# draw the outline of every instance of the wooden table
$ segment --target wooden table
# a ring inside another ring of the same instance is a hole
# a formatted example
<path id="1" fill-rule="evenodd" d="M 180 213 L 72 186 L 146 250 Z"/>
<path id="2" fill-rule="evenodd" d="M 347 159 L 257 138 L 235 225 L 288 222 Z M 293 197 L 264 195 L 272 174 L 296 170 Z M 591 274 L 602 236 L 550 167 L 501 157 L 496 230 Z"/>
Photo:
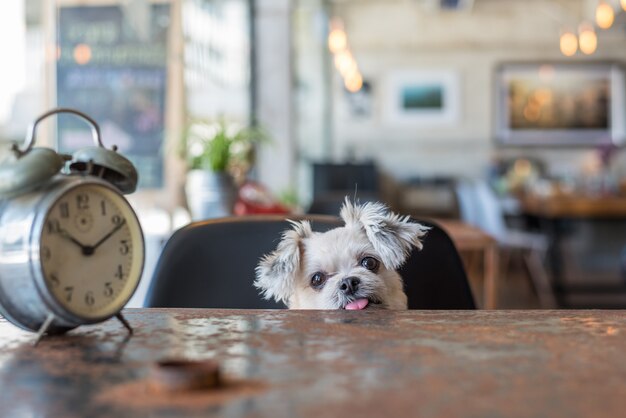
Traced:
<path id="1" fill-rule="evenodd" d="M 79 328 L 62 337 L 49 337 L 33 348 L 33 334 L 24 332 L 0 319 L 0 417 L 185 417 L 189 416 L 310 417 L 454 417 L 618 417 L 626 411 L 626 311 L 255 311 L 152 309 L 125 311 L 136 332 L 130 340 L 117 321 Z M 157 361 L 174 357 L 198 360 L 213 359 L 220 364 L 227 383 L 222 389 L 173 393 L 156 391 L 151 373 Z"/>
<path id="2" fill-rule="evenodd" d="M 529 214 L 546 218 L 600 218 L 604 219 L 609 218 L 622 218 L 626 217 L 626 196 L 618 195 L 595 196 L 578 194 L 556 194 L 544 196 L 529 194 L 520 198 L 520 204 L 523 212 Z"/>
<path id="3" fill-rule="evenodd" d="M 571 306 L 567 301 L 568 294 L 626 294 L 626 287 L 621 279 L 614 285 L 600 285 L 593 283 L 572 285 L 567 283 L 565 275 L 565 262 L 562 252 L 561 247 L 567 226 L 579 222 L 593 222 L 597 224 L 618 224 L 626 221 L 626 195 L 593 195 L 557 193 L 543 196 L 535 194 L 524 195 L 519 198 L 521 211 L 527 216 L 533 217 L 539 220 L 539 224 L 549 239 L 548 253 L 553 287 L 559 306 L 564 307 Z M 619 270 L 619 255 L 615 255 L 616 270 Z M 618 275 L 623 273 L 617 271 Z"/>
<path id="4" fill-rule="evenodd" d="M 440 219 L 435 220 L 448 234 L 453 241 L 459 252 L 471 252 L 478 251 L 482 253 L 483 257 L 483 277 L 484 281 L 483 294 L 483 307 L 486 309 L 493 309 L 497 308 L 498 255 L 498 250 L 497 241 L 490 235 L 476 227 L 458 220 Z"/>

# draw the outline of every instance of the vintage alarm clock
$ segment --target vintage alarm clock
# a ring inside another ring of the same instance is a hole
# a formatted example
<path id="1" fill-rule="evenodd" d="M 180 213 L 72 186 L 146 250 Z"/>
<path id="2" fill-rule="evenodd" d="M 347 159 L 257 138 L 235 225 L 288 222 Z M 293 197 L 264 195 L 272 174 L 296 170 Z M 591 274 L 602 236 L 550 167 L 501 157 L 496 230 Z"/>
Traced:
<path id="1" fill-rule="evenodd" d="M 14 144 L 0 165 L 0 312 L 7 320 L 24 329 L 38 332 L 37 342 L 45 334 L 59 334 L 81 325 L 96 323 L 116 316 L 132 334 L 132 329 L 120 312 L 135 291 L 142 273 L 144 261 L 144 240 L 140 224 L 132 208 L 123 195 L 134 191 L 137 183 L 137 173 L 133 165 L 113 147 L 110 151 L 102 145 L 99 128 L 96 122 L 84 113 L 71 109 L 58 108 L 43 114 L 30 126 L 23 150 Z M 49 148 L 34 147 L 37 126 L 44 118 L 59 113 L 69 113 L 81 117 L 90 124 L 95 146 L 78 150 L 72 156 L 62 155 Z"/>

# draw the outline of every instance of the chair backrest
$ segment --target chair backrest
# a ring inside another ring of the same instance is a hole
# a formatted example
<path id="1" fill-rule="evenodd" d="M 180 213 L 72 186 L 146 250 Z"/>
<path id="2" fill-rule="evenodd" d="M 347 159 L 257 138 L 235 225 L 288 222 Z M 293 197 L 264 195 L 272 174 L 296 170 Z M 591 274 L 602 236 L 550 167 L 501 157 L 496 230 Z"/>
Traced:
<path id="1" fill-rule="evenodd" d="M 453 242 L 447 233 L 436 223 L 420 220 L 415 220 L 431 228 L 423 239 L 423 250 L 414 249 L 406 262 L 399 271 L 404 281 L 408 302 L 408 309 L 475 309 L 475 304 L 462 260 Z"/>
<path id="2" fill-rule="evenodd" d="M 255 267 L 262 256 L 274 250 L 284 231 L 291 228 L 287 220 L 310 219 L 314 231 L 325 231 L 343 224 L 338 218 L 329 216 L 273 216 L 253 216 L 219 219 L 193 223 L 175 232 L 166 244 L 158 263 L 145 302 L 146 307 L 224 308 L 242 309 L 285 308 L 280 304 L 262 299 L 258 291 L 253 285 Z M 461 260 L 451 240 L 443 230 L 436 225 L 422 222 L 433 227 L 425 238 L 423 251 L 414 251 L 400 272 L 403 278 L 411 309 L 475 309 L 471 292 Z"/>
<path id="3" fill-rule="evenodd" d="M 361 163 L 313 163 L 313 198 L 324 196 L 330 193 L 341 193 L 350 195 L 354 194 L 355 188 L 359 192 L 377 194 L 379 190 L 379 175 L 376 165 L 372 162 L 365 162 Z"/>
<path id="4" fill-rule="evenodd" d="M 486 232 L 497 238 L 503 237 L 507 232 L 508 228 L 505 222 L 504 215 L 501 204 L 493 191 L 487 182 L 481 181 L 460 180 L 456 186 L 457 199 L 459 203 L 460 216 L 463 221 L 480 228 Z"/>
<path id="5" fill-rule="evenodd" d="M 455 185 L 455 189 L 459 215 L 460 219 L 469 224 L 476 226 L 478 226 L 480 218 L 480 210 L 474 183 L 468 180 L 461 179 L 457 181 Z"/>

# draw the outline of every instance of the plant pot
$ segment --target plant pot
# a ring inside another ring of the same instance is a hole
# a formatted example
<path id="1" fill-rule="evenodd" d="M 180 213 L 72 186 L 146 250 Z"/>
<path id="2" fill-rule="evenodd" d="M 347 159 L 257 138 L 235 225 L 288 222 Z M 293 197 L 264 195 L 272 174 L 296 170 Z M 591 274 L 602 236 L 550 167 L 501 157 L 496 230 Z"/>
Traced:
<path id="1" fill-rule="evenodd" d="M 227 172 L 216 172 L 201 170 L 193 170 L 187 173 L 186 187 L 185 188 L 187 203 L 193 220 L 200 220 L 212 218 L 228 216 L 232 215 L 233 207 L 235 203 L 237 194 L 237 189 L 232 177 Z"/>

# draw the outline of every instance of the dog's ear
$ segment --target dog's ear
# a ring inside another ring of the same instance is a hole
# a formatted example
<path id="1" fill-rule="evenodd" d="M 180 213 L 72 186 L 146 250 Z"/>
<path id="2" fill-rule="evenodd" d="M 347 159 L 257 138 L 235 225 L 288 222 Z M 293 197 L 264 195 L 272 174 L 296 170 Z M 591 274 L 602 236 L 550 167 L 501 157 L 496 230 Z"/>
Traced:
<path id="1" fill-rule="evenodd" d="M 429 228 L 416 222 L 412 222 L 409 216 L 401 217 L 391 212 L 384 204 L 377 202 L 369 202 L 363 205 L 354 205 L 346 198 L 340 214 L 347 226 L 356 226 L 364 229 L 369 240 L 387 268 L 396 269 L 402 265 L 410 253 L 413 246 L 422 249 L 421 238 L 425 235 Z"/>
<path id="2" fill-rule="evenodd" d="M 284 232 L 280 242 L 275 250 L 261 259 L 256 269 L 256 278 L 254 285 L 261 290 L 262 295 L 266 299 L 274 298 L 278 302 L 282 302 L 288 305 L 290 296 L 293 294 L 295 283 L 295 276 L 300 265 L 301 253 L 301 244 L 303 239 L 312 235 L 312 230 L 309 221 L 294 222 L 290 221 L 292 225 L 292 229 Z"/>

